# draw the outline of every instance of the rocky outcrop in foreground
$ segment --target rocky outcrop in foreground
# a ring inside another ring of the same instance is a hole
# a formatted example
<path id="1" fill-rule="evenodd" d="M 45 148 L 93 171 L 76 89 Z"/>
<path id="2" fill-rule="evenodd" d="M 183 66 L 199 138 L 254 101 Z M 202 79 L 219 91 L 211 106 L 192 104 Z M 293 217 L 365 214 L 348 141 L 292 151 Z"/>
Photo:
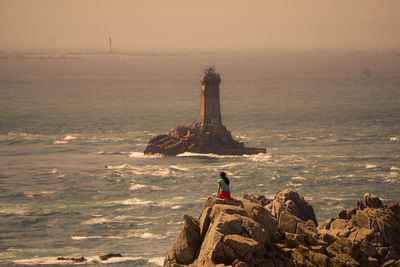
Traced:
<path id="1" fill-rule="evenodd" d="M 211 197 L 207 199 L 198 219 L 185 214 L 183 228 L 165 259 L 164 266 L 231 266 L 235 267 L 260 266 L 400 266 L 400 207 L 398 203 L 384 205 L 376 196 L 366 193 L 363 201 L 358 201 L 355 206 L 341 212 L 334 218 L 329 219 L 317 226 L 317 221 L 313 208 L 298 193 L 288 190 L 283 190 L 272 200 L 267 199 L 263 196 L 256 197 L 251 195 L 246 195 L 239 199 L 227 200 Z"/>
<path id="2" fill-rule="evenodd" d="M 250 147 L 245 147 L 244 144 L 233 139 L 230 132 L 221 124 L 208 126 L 201 126 L 200 123 L 194 123 L 187 127 L 183 126 L 179 126 L 166 134 L 156 136 L 150 139 L 144 152 L 146 154 L 160 154 L 170 156 L 174 156 L 184 152 L 201 153 L 211 153 L 223 155 L 237 155 L 250 154 L 265 153 L 267 149 Z"/>

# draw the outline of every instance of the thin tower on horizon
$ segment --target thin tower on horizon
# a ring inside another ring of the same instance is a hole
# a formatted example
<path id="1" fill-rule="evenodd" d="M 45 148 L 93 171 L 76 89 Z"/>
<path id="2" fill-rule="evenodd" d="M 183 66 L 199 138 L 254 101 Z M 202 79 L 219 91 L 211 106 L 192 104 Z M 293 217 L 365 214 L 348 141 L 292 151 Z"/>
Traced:
<path id="1" fill-rule="evenodd" d="M 109 53 L 110 53 L 114 52 L 112 50 L 112 39 L 110 35 L 109 38 Z"/>

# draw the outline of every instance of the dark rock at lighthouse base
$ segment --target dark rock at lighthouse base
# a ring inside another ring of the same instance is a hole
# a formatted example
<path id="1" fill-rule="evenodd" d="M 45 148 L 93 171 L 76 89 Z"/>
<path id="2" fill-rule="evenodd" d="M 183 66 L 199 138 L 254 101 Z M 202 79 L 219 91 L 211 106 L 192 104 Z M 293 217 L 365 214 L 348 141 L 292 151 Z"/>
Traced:
<path id="1" fill-rule="evenodd" d="M 235 155 L 252 154 L 265 153 L 267 149 L 261 148 L 249 147 L 245 147 L 244 144 L 233 139 L 230 132 L 221 124 L 207 126 L 203 126 L 198 123 L 194 123 L 187 127 L 183 126 L 179 126 L 166 134 L 156 136 L 150 139 L 144 152 L 146 154 L 161 154 L 169 156 L 177 155 L 185 152 L 200 153 L 210 153 L 224 155 Z"/>

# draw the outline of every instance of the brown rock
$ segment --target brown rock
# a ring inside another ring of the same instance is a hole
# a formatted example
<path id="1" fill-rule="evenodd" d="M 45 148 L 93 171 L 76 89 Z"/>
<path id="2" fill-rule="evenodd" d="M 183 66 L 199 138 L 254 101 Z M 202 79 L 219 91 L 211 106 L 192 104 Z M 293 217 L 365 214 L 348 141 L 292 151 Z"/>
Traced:
<path id="1" fill-rule="evenodd" d="M 330 260 L 337 266 L 341 266 L 356 267 L 360 266 L 360 264 L 350 256 L 347 254 L 338 254 L 332 259 Z"/>
<path id="2" fill-rule="evenodd" d="M 300 219 L 288 212 L 282 211 L 280 214 L 280 216 L 278 222 L 278 229 L 282 232 L 296 233 L 297 227 L 297 223 L 301 221 Z"/>
<path id="3" fill-rule="evenodd" d="M 365 205 L 366 207 L 375 208 L 382 208 L 384 207 L 383 204 L 379 198 L 372 194 L 366 193 L 364 195 L 364 199 Z"/>
<path id="4" fill-rule="evenodd" d="M 275 198 L 272 202 L 276 201 L 286 206 L 287 209 L 294 215 L 304 221 L 310 220 L 314 221 L 315 225 L 317 226 L 318 224 L 314 211 L 313 207 L 301 197 L 298 193 L 288 189 L 284 189 L 277 194 Z"/>
<path id="5" fill-rule="evenodd" d="M 236 234 L 234 235 L 229 235 L 225 236 L 223 242 L 228 246 L 232 248 L 235 253 L 239 258 L 243 258 L 249 253 L 251 253 L 252 257 L 263 257 L 264 253 L 266 252 L 264 247 L 262 246 L 256 241 L 252 239 L 248 238 Z"/>
<path id="6" fill-rule="evenodd" d="M 146 154 L 162 154 L 168 156 L 174 156 L 185 152 L 202 153 L 211 153 L 225 155 L 236 155 L 251 154 L 266 153 L 266 148 L 257 148 L 245 147 L 244 144 L 237 141 L 232 138 L 231 132 L 226 129 L 222 124 L 206 125 L 202 125 L 199 123 L 194 123 L 187 127 L 183 126 L 179 126 L 166 134 L 159 135 L 152 138 L 149 141 L 144 152 Z"/>
<path id="7" fill-rule="evenodd" d="M 268 239 L 267 242 L 270 243 L 270 241 L 274 235 L 278 228 L 277 224 L 277 220 L 261 205 L 256 203 L 253 203 L 247 200 L 242 200 L 243 205 L 248 217 L 260 224 L 264 229 L 267 235 L 268 235 Z"/>
<path id="8" fill-rule="evenodd" d="M 174 244 L 166 258 L 165 257 L 164 266 L 168 262 L 172 263 L 185 264 L 191 264 L 195 259 L 197 251 L 201 244 L 200 229 L 198 220 L 188 215 L 184 215 L 184 226 L 181 232 L 178 236 L 174 243 Z"/>

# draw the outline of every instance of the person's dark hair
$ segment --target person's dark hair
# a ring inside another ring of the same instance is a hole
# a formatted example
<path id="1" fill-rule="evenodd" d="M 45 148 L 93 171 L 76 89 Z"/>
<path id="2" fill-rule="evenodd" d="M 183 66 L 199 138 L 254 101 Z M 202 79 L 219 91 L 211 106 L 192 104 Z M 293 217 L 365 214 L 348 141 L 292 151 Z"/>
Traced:
<path id="1" fill-rule="evenodd" d="M 226 176 L 226 173 L 224 172 L 221 172 L 219 173 L 220 179 L 221 177 L 228 186 L 230 182 L 229 180 Z"/>

